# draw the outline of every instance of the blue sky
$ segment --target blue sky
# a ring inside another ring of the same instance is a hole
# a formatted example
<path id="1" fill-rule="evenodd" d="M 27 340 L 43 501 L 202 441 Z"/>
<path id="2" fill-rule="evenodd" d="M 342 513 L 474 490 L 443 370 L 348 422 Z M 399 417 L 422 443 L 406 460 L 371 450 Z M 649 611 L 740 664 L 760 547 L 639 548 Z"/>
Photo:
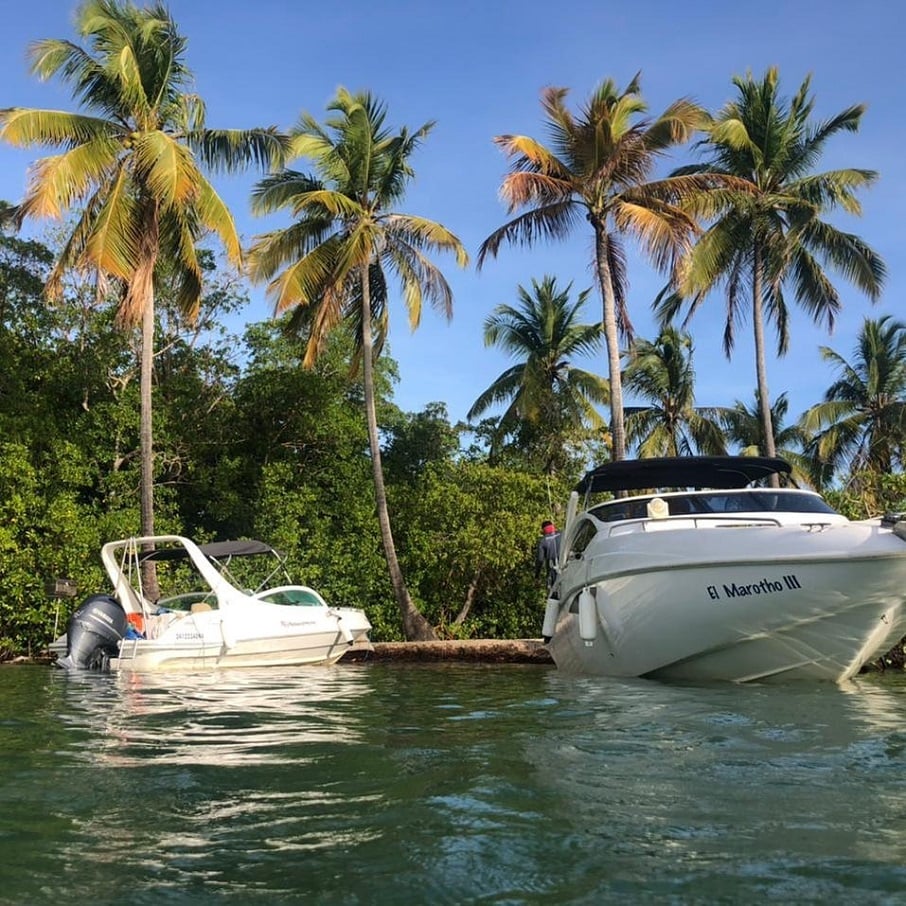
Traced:
<path id="1" fill-rule="evenodd" d="M 187 56 L 213 127 L 290 126 L 304 109 L 319 118 L 338 86 L 370 90 L 387 103 L 391 124 L 415 127 L 434 119 L 436 127 L 415 158 L 416 178 L 401 208 L 442 222 L 462 239 L 474 261 L 468 270 L 459 270 L 451 258 L 438 258 L 456 296 L 451 324 L 429 309 L 412 335 L 401 302 L 392 312 L 391 351 L 401 367 L 395 401 L 407 411 L 418 411 L 431 401 L 445 401 L 453 421 L 462 418 L 476 398 L 511 362 L 482 343 L 483 322 L 496 304 L 513 302 L 517 285 L 551 274 L 577 291 L 592 285 L 590 236 L 578 232 L 568 241 L 527 250 L 505 249 L 476 273 L 474 259 L 481 241 L 507 218 L 497 192 L 507 164 L 491 140 L 499 133 L 524 133 L 544 138 L 538 94 L 547 85 L 567 86 L 576 105 L 606 76 L 624 85 L 641 70 L 643 93 L 654 115 L 679 96 L 689 96 L 713 111 L 733 96 L 731 76 L 778 65 L 785 94 L 791 94 L 810 72 L 818 117 L 829 116 L 858 101 L 869 105 L 860 133 L 839 135 L 828 147 L 821 167 L 856 166 L 878 170 L 881 178 L 863 197 L 863 218 L 839 217 L 839 227 L 858 233 L 885 258 L 890 275 L 882 299 L 875 307 L 847 284 L 837 281 L 845 307 L 832 337 L 795 311 L 789 355 L 768 361 L 771 395 L 789 392 L 791 417 L 818 400 L 835 377 L 817 354 L 822 343 L 849 357 L 864 316 L 902 315 L 906 194 L 906 121 L 899 67 L 906 43 L 906 18 L 894 0 L 844 4 L 836 0 L 751 5 L 658 0 L 545 3 L 534 0 L 459 0 L 455 3 L 378 0 L 320 4 L 270 0 L 172 0 L 168 6 L 189 42 Z M 72 107 L 60 83 L 40 83 L 27 72 L 26 46 L 43 37 L 75 38 L 71 0 L 33 0 L 6 4 L 0 36 L 0 106 Z M 717 295 L 708 300 L 693 322 L 698 405 L 731 405 L 737 398 L 751 402 L 755 380 L 750 325 L 741 326 L 732 362 L 722 353 L 723 303 Z M 629 261 L 630 307 L 638 334 L 654 337 L 650 303 L 664 281 L 634 252 Z M 247 199 L 255 174 L 217 180 L 246 239 L 274 224 L 251 218 Z M 33 152 L 0 147 L 0 199 L 19 200 Z M 272 311 L 260 288 L 254 288 L 245 321 L 264 320 Z M 681 149 L 663 169 L 694 160 L 690 149 Z M 585 309 L 588 322 L 600 317 L 596 290 Z M 599 360 L 580 364 L 606 374 L 603 351 Z"/>

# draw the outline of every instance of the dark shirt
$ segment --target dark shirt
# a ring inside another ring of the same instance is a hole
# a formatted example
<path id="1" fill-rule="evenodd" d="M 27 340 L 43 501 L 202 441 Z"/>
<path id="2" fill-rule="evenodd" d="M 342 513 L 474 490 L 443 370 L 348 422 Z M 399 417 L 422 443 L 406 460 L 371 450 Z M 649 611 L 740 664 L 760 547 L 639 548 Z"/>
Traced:
<path id="1" fill-rule="evenodd" d="M 550 534 L 543 535 L 537 544 L 535 567 L 535 577 L 540 577 L 542 569 L 546 568 L 548 585 L 552 584 L 556 576 L 561 534 L 556 531 Z"/>

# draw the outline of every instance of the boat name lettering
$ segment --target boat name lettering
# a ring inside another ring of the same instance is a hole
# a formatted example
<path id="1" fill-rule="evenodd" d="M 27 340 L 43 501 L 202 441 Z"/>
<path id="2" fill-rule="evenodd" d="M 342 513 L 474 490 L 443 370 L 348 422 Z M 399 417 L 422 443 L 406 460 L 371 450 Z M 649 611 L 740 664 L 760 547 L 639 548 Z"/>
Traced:
<path id="1" fill-rule="evenodd" d="M 722 583 L 723 595 L 716 585 L 709 585 L 706 590 L 711 600 L 718 600 L 723 597 L 731 598 L 778 593 L 789 590 L 796 590 L 802 587 L 796 574 L 783 575 L 780 580 L 774 580 L 767 578 L 762 578 L 758 583 L 742 584 L 735 583 L 728 584 Z"/>
<path id="2" fill-rule="evenodd" d="M 178 640 L 199 640 L 203 638 L 203 634 L 196 632 L 180 631 L 175 634 L 175 638 Z"/>

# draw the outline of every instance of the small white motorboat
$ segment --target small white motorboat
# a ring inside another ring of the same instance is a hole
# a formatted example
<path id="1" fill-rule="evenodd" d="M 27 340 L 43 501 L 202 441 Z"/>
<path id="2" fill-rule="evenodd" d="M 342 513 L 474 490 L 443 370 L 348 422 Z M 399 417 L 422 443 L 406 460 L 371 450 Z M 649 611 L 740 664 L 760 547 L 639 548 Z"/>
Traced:
<path id="1" fill-rule="evenodd" d="M 788 475 L 791 467 L 783 460 L 758 457 L 681 457 L 614 462 L 589 471 L 570 498 L 556 581 L 547 604 L 543 633 L 555 663 L 562 671 L 615 676 L 649 676 L 674 679 L 747 681 L 797 677 L 844 681 L 906 637 L 906 524 L 897 517 L 850 522 L 812 491 L 754 485 L 773 474 Z M 624 493 L 635 493 L 591 505 L 590 496 L 599 492 Z"/>
<path id="2" fill-rule="evenodd" d="M 91 595 L 71 616 L 66 634 L 50 646 L 62 668 L 144 672 L 164 670 L 194 670 L 227 667 L 260 667 L 334 663 L 353 648 L 369 648 L 370 623 L 361 609 L 329 606 L 314 588 L 290 583 L 284 567 L 284 558 L 268 545 L 257 541 L 230 541 L 199 545 L 180 535 L 129 538 L 104 545 L 100 557 L 113 586 L 112 594 Z M 162 587 L 178 588 L 180 593 L 150 601 L 142 588 L 142 563 L 155 561 Z M 265 558 L 265 575 L 250 566 L 251 558 Z"/>

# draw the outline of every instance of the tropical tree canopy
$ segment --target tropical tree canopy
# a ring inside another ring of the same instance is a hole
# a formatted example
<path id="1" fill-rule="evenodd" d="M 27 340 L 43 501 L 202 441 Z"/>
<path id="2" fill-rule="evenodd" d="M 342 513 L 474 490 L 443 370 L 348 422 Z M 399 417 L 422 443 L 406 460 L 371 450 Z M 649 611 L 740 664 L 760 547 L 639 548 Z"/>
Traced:
<path id="1" fill-rule="evenodd" d="M 490 235 L 481 246 L 477 263 L 481 266 L 488 255 L 496 256 L 502 244 L 530 245 L 540 239 L 563 239 L 582 223 L 589 222 L 594 232 L 595 269 L 603 299 L 603 326 L 607 346 L 614 459 L 625 457 L 620 336 L 631 339 L 632 329 L 628 311 L 624 237 L 634 238 L 657 267 L 676 275 L 676 265 L 686 251 L 697 223 L 687 210 L 692 198 L 713 189 L 716 179 L 698 173 L 657 179 L 652 177 L 656 165 L 671 147 L 689 140 L 706 122 L 705 111 L 687 99 L 676 100 L 656 119 L 642 118 L 647 109 L 637 75 L 623 91 L 611 79 L 601 83 L 576 115 L 568 109 L 566 88 L 547 88 L 542 94 L 542 106 L 550 138 L 546 145 L 525 135 L 500 135 L 494 141 L 511 161 L 511 170 L 502 183 L 501 194 L 513 218 Z"/>
<path id="2" fill-rule="evenodd" d="M 15 107 L 0 110 L 0 139 L 21 147 L 44 146 L 63 150 L 36 162 L 17 215 L 20 222 L 25 218 L 61 217 L 67 211 L 76 211 L 76 221 L 48 277 L 47 294 L 59 299 L 65 272 L 72 270 L 96 274 L 100 296 L 111 290 L 119 297 L 119 319 L 125 325 L 141 324 L 141 533 L 154 534 L 152 391 L 154 344 L 154 291 L 158 262 L 164 263 L 177 305 L 192 317 L 198 310 L 203 274 L 197 243 L 207 231 L 218 235 L 232 263 L 241 264 L 240 240 L 231 214 L 200 167 L 232 169 L 254 162 L 265 164 L 280 158 L 285 144 L 275 129 L 211 130 L 205 127 L 205 109 L 200 97 L 186 91 L 193 79 L 184 61 L 186 42 L 163 5 L 142 8 L 115 0 L 88 0 L 77 9 L 76 28 L 86 47 L 61 39 L 43 39 L 30 47 L 32 71 L 42 79 L 58 76 L 70 87 L 81 113 Z M 153 591 L 153 565 L 148 563 L 148 582 Z"/>
<path id="3" fill-rule="evenodd" d="M 532 279 L 532 292 L 517 286 L 518 305 L 498 305 L 484 323 L 485 346 L 498 346 L 517 362 L 505 371 L 476 399 L 467 416 L 471 421 L 498 404 L 506 404 L 495 433 L 495 446 L 508 436 L 533 433 L 538 439 L 545 439 L 547 471 L 553 469 L 567 439 L 587 428 L 601 431 L 602 420 L 595 406 L 608 403 L 608 386 L 605 380 L 572 364 L 575 358 L 593 353 L 601 345 L 600 325 L 580 323 L 579 319 L 590 290 L 581 291 L 573 302 L 570 298 L 572 283 L 561 289 L 554 277 L 547 275 L 540 282 Z"/>
<path id="4" fill-rule="evenodd" d="M 724 436 L 718 420 L 722 410 L 711 407 L 695 407 L 694 402 L 695 373 L 693 366 L 693 344 L 690 336 L 673 328 L 665 328 L 653 343 L 640 338 L 631 348 L 624 378 L 627 389 L 647 402 L 647 406 L 626 407 L 627 437 L 629 444 L 637 448 L 639 457 L 697 455 L 721 455 L 726 452 Z"/>
<path id="5" fill-rule="evenodd" d="M 735 329 L 750 307 L 755 340 L 757 381 L 767 456 L 775 453 L 774 433 L 771 425 L 764 334 L 766 321 L 776 328 L 779 355 L 786 353 L 789 341 L 789 313 L 784 290 L 791 289 L 795 300 L 816 323 L 824 323 L 831 331 L 842 302 L 825 268 L 832 269 L 876 300 L 886 272 L 880 257 L 858 237 L 837 228 L 823 218 L 833 212 L 862 213 L 856 192 L 875 181 L 877 174 L 870 170 L 850 168 L 813 173 L 828 140 L 841 131 L 856 132 L 865 109 L 856 104 L 822 122 L 813 122 L 814 99 L 810 93 L 810 78 L 805 79 L 791 100 L 781 96 L 778 70 L 771 67 L 759 81 L 750 74 L 732 79 L 738 94 L 718 114 L 700 145 L 709 155 L 707 162 L 678 169 L 675 175 L 704 174 L 734 177 L 739 183 L 729 186 L 721 199 L 725 206 L 687 256 L 675 293 L 663 294 L 656 306 L 663 323 L 673 319 L 688 299 L 688 311 L 684 325 L 713 288 L 723 284 L 726 293 L 725 352 L 729 357 L 735 343 Z"/>
<path id="6" fill-rule="evenodd" d="M 0 139 L 21 147 L 41 146 L 61 148 L 60 154 L 39 160 L 34 167 L 17 217 L 60 218 L 65 211 L 79 209 L 78 220 L 48 280 L 48 293 L 58 295 L 63 273 L 70 268 L 96 271 L 102 278 L 118 280 L 124 288 L 121 314 L 126 323 L 138 323 L 151 293 L 154 264 L 163 255 L 179 272 L 179 299 L 190 312 L 197 306 L 203 276 L 195 243 L 207 230 L 219 236 L 232 262 L 241 263 L 240 241 L 231 214 L 200 167 L 234 169 L 254 162 L 266 165 L 282 153 L 284 143 L 275 129 L 212 130 L 205 127 L 205 107 L 200 97 L 187 91 L 193 78 L 184 61 L 186 43 L 163 5 L 142 8 L 113 0 L 87 0 L 77 11 L 76 28 L 88 48 L 60 39 L 41 40 L 30 47 L 31 69 L 42 80 L 58 76 L 68 84 L 83 113 L 8 107 L 0 112 Z"/>
<path id="7" fill-rule="evenodd" d="M 842 471 L 852 474 L 863 472 L 884 474 L 903 466 L 904 443 L 906 439 L 906 324 L 886 315 L 876 320 L 866 318 L 857 338 L 851 359 L 847 360 L 829 347 L 821 347 L 822 357 L 834 367 L 838 377 L 825 393 L 824 401 L 810 408 L 803 417 L 802 425 L 812 436 L 807 449 L 825 480 Z"/>
<path id="8" fill-rule="evenodd" d="M 381 342 L 387 332 L 388 275 L 399 280 L 411 329 L 419 325 L 425 298 L 447 318 L 452 317 L 452 292 L 442 273 L 425 252 L 452 251 L 460 267 L 468 264 L 468 255 L 456 236 L 440 224 L 426 218 L 394 211 L 414 173 L 409 160 L 435 125 L 429 122 L 413 132 L 404 127 L 395 133 L 386 126 L 386 107 L 369 93 L 352 94 L 342 87 L 328 108 L 331 114 L 322 125 L 305 113 L 291 133 L 290 158 L 307 158 L 313 162 L 315 175 L 284 168 L 261 181 L 253 190 L 253 210 L 258 216 L 288 210 L 296 219 L 292 226 L 256 236 L 250 254 L 251 277 L 266 282 L 277 313 L 293 309 L 295 317 L 290 329 L 306 331 L 308 338 L 307 364 L 314 362 L 328 332 L 345 320 L 353 325 L 362 343 L 363 267 L 368 271 L 364 287 L 371 307 L 367 323 Z"/>
<path id="9" fill-rule="evenodd" d="M 452 251 L 461 266 L 468 264 L 467 252 L 455 235 L 439 223 L 395 210 L 413 173 L 409 159 L 434 126 L 430 122 L 411 133 L 406 127 L 394 132 L 386 124 L 386 108 L 369 93 L 352 94 L 342 87 L 329 107 L 324 125 L 304 113 L 291 134 L 291 158 L 305 158 L 313 162 L 314 175 L 284 168 L 261 181 L 253 191 L 253 208 L 259 215 L 288 210 L 295 217 L 292 225 L 256 237 L 250 255 L 252 278 L 266 282 L 277 312 L 292 311 L 289 328 L 307 337 L 306 366 L 313 365 L 331 332 L 343 324 L 352 325 L 359 348 L 377 509 L 385 555 L 408 639 L 434 638 L 433 630 L 413 603 L 398 562 L 386 498 L 375 400 L 374 362 L 389 328 L 389 276 L 397 279 L 413 329 L 419 325 L 424 298 L 449 318 L 452 314 L 452 291 L 440 270 L 427 256 L 427 252 Z"/>

